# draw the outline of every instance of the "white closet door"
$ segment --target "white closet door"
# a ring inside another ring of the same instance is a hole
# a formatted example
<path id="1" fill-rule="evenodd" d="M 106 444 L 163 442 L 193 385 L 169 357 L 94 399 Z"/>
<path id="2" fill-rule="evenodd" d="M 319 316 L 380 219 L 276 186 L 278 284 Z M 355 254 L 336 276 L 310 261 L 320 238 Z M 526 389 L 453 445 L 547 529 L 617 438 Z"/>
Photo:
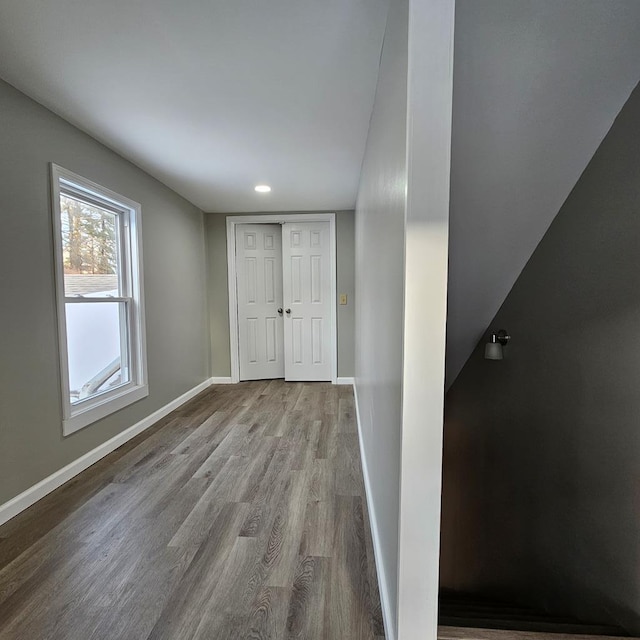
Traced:
<path id="1" fill-rule="evenodd" d="M 236 226 L 236 271 L 238 314 L 240 380 L 253 380 L 285 377 L 283 338 L 282 293 L 283 284 L 282 267 L 282 239 L 281 226 L 277 224 L 242 224 Z"/>
<path id="2" fill-rule="evenodd" d="M 331 281 L 332 273 L 330 261 L 330 222 L 284 223 L 282 230 L 284 287 L 284 306 L 285 379 L 292 381 L 331 381 Z"/>

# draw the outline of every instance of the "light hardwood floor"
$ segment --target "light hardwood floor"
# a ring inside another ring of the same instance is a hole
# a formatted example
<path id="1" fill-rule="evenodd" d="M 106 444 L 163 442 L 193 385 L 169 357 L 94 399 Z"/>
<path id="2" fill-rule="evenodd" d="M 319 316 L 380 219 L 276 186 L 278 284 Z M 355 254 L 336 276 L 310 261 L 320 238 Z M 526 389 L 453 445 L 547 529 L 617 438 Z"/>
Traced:
<path id="1" fill-rule="evenodd" d="M 51 640 L 237 640 L 245 639 L 374 640 L 384 636 L 360 462 L 352 389 L 323 383 L 306 384 L 263 381 L 213 387 L 205 392 L 8 523 L 0 528 L 0 639 Z"/>

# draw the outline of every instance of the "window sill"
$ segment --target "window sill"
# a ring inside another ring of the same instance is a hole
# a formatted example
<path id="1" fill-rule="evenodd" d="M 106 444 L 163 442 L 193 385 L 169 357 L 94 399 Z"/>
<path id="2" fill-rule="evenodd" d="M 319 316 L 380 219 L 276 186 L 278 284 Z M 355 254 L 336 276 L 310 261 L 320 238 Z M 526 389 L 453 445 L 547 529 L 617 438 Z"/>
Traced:
<path id="1" fill-rule="evenodd" d="M 128 388 L 118 395 L 112 396 L 99 402 L 93 403 L 89 406 L 77 412 L 67 419 L 63 420 L 63 436 L 67 436 L 140 400 L 149 395 L 148 384 Z"/>

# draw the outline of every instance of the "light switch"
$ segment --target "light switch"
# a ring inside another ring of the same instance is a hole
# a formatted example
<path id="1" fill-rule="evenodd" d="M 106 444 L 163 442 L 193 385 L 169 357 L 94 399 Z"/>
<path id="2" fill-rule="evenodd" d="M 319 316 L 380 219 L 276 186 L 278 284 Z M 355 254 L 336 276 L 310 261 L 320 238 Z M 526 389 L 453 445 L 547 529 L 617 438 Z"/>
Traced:
<path id="1" fill-rule="evenodd" d="M 342 305 L 347 305 L 347 294 L 340 294 L 339 299 L 339 304 Z"/>

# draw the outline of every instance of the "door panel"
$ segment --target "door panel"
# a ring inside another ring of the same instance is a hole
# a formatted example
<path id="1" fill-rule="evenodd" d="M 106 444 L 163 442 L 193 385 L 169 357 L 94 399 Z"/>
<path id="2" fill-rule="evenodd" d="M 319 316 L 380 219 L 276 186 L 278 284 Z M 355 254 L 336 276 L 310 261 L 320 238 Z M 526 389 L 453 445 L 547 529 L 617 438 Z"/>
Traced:
<path id="1" fill-rule="evenodd" d="M 242 224 L 236 226 L 236 275 L 238 314 L 240 380 L 252 380 L 284 377 L 283 317 L 277 311 L 282 305 L 283 280 L 282 269 L 282 237 L 281 226 L 276 224 Z"/>
<path id="2" fill-rule="evenodd" d="M 331 381 L 331 295 L 330 226 L 328 222 L 284 223 L 282 230 L 282 245 L 284 284 L 284 306 L 291 312 L 285 313 L 284 326 L 285 364 L 285 378 L 292 381 Z"/>

